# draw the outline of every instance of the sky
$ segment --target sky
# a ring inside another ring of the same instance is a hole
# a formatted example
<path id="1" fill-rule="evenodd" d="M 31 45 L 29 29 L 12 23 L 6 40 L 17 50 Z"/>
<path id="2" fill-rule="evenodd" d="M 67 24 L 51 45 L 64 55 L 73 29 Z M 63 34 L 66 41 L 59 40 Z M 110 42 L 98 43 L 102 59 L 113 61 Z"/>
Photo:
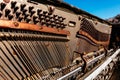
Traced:
<path id="1" fill-rule="evenodd" d="M 120 14 L 120 0 L 63 0 L 63 1 L 72 5 L 78 8 L 90 13 L 103 19 L 108 19 L 117 15 L 118 14 Z"/>

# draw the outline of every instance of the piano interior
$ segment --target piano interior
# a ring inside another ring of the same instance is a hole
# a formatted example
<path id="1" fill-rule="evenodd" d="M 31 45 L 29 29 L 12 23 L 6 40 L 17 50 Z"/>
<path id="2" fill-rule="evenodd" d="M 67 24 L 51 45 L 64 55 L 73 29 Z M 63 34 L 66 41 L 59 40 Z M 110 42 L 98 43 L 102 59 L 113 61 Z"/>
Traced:
<path id="1" fill-rule="evenodd" d="M 115 33 L 115 29 L 114 25 L 93 15 L 81 10 L 66 3 L 58 0 L 21 0 L 0 0 L 0 80 L 112 80 L 113 73 L 117 66 L 119 62 L 119 57 L 120 49 L 116 42 L 117 39 L 119 43 L 119 38 L 117 35 L 119 31 Z M 116 37 L 113 36 L 116 35 Z"/>

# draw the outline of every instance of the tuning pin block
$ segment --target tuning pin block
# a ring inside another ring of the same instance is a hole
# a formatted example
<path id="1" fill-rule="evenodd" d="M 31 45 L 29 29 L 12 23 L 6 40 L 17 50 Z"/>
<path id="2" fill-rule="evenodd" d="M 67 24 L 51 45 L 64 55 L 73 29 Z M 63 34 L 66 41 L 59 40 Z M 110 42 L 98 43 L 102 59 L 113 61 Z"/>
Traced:
<path id="1" fill-rule="evenodd" d="M 5 11 L 5 17 L 6 17 L 10 14 L 11 10 L 7 9 Z"/>
<path id="2" fill-rule="evenodd" d="M 0 10 L 3 11 L 3 10 L 6 6 L 6 4 L 4 3 L 0 3 Z"/>
<path id="3" fill-rule="evenodd" d="M 16 1 L 12 1 L 11 3 L 11 7 L 12 9 L 15 8 L 17 2 Z"/>

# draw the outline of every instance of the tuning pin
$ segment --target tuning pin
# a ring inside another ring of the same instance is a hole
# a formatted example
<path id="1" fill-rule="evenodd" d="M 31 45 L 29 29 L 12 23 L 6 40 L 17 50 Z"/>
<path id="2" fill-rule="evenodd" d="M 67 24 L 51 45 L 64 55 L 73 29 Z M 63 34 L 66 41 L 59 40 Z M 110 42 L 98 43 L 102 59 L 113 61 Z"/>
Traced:
<path id="1" fill-rule="evenodd" d="M 63 23 L 61 26 L 62 29 L 66 27 L 68 25 Z"/>
<path id="2" fill-rule="evenodd" d="M 65 19 L 67 19 L 62 17 L 63 22 Z"/>
<path id="3" fill-rule="evenodd" d="M 33 16 L 33 20 L 36 20 L 38 17 L 37 16 Z"/>
<path id="4" fill-rule="evenodd" d="M 49 16 L 53 14 L 52 13 L 48 13 Z"/>
<path id="5" fill-rule="evenodd" d="M 13 15 L 8 15 L 8 19 L 11 20 L 13 17 Z"/>
<path id="6" fill-rule="evenodd" d="M 44 18 L 47 20 L 45 21 L 50 21 L 50 18 L 48 17 Z"/>
<path id="7" fill-rule="evenodd" d="M 60 16 L 58 16 L 58 19 L 63 18 Z"/>
<path id="8" fill-rule="evenodd" d="M 52 28 L 53 27 L 57 25 L 53 22 L 54 23 L 51 23 Z"/>
<path id="9" fill-rule="evenodd" d="M 60 28 L 62 26 L 60 24 L 56 24 L 57 28 Z"/>
<path id="10" fill-rule="evenodd" d="M 33 16 L 33 20 L 34 24 L 37 24 L 39 21 L 37 16 Z"/>
<path id="11" fill-rule="evenodd" d="M 26 20 L 27 24 L 28 23 L 32 20 L 28 18 Z"/>
<path id="12" fill-rule="evenodd" d="M 21 9 L 19 10 L 23 11 L 26 6 L 26 4 L 21 4 Z"/>
<path id="13" fill-rule="evenodd" d="M 25 14 L 24 17 L 24 21 L 29 15 L 29 14 Z"/>
<path id="14" fill-rule="evenodd" d="M 35 12 L 36 11 L 31 11 L 30 14 L 31 12 L 30 17 L 32 17 Z"/>
<path id="15" fill-rule="evenodd" d="M 19 17 L 18 20 L 20 23 L 22 21 L 23 17 Z"/>
<path id="16" fill-rule="evenodd" d="M 40 9 L 37 10 L 37 15 L 41 14 L 39 13 L 43 11 Z"/>
<path id="17" fill-rule="evenodd" d="M 47 24 L 47 26 L 51 25 L 51 22 L 49 21 L 45 24 Z"/>
<path id="18" fill-rule="evenodd" d="M 25 8 L 23 11 L 23 15 L 25 15 L 27 11 Z"/>
<path id="19" fill-rule="evenodd" d="M 48 12 L 47 11 L 43 11 L 43 13 L 45 16 Z"/>
<path id="20" fill-rule="evenodd" d="M 20 16 L 21 12 L 16 12 L 16 18 L 18 18 Z"/>
<path id="21" fill-rule="evenodd" d="M 53 17 L 57 17 L 57 15 L 53 15 Z"/>
<path id="22" fill-rule="evenodd" d="M 41 25 L 44 25 L 46 23 L 45 20 L 41 20 Z"/>
<path id="23" fill-rule="evenodd" d="M 39 20 L 43 15 L 44 14 L 39 14 Z"/>
<path id="24" fill-rule="evenodd" d="M 53 15 L 53 19 L 55 20 L 58 20 L 58 15 Z"/>
<path id="25" fill-rule="evenodd" d="M 52 19 L 50 19 L 50 22 L 53 23 L 55 21 Z"/>
<path id="26" fill-rule="evenodd" d="M 19 8 L 20 7 L 15 7 L 13 13 L 15 13 Z"/>
<path id="27" fill-rule="evenodd" d="M 31 12 L 34 8 L 35 7 L 31 6 L 29 8 L 29 12 Z"/>
<path id="28" fill-rule="evenodd" d="M 42 20 L 46 18 L 41 14 L 40 16 L 39 14 L 39 19 Z"/>
<path id="29" fill-rule="evenodd" d="M 34 24 L 36 24 L 40 21 L 34 21 Z"/>
<path id="30" fill-rule="evenodd" d="M 1 6 L 1 10 L 2 12 L 5 7 L 7 5 L 5 3 L 1 3 L 0 6 Z"/>
<path id="31" fill-rule="evenodd" d="M 58 20 L 54 23 L 59 24 L 60 24 L 60 22 Z"/>
<path id="32" fill-rule="evenodd" d="M 11 11 L 8 9 L 6 9 L 5 12 L 5 17 L 7 17 Z"/>
<path id="33" fill-rule="evenodd" d="M 2 17 L 2 13 L 0 11 L 0 17 Z"/>
<path id="34" fill-rule="evenodd" d="M 12 10 L 15 6 L 17 2 L 16 1 L 13 1 L 12 0 L 11 5 Z"/>

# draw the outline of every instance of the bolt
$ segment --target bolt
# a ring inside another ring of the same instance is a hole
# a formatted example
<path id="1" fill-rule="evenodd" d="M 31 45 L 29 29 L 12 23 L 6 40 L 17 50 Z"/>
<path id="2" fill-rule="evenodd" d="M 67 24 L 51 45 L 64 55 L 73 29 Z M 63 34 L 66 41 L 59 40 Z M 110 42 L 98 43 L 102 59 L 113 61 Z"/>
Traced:
<path id="1" fill-rule="evenodd" d="M 15 22 L 13 23 L 15 27 L 18 27 L 19 25 L 19 23 Z"/>

